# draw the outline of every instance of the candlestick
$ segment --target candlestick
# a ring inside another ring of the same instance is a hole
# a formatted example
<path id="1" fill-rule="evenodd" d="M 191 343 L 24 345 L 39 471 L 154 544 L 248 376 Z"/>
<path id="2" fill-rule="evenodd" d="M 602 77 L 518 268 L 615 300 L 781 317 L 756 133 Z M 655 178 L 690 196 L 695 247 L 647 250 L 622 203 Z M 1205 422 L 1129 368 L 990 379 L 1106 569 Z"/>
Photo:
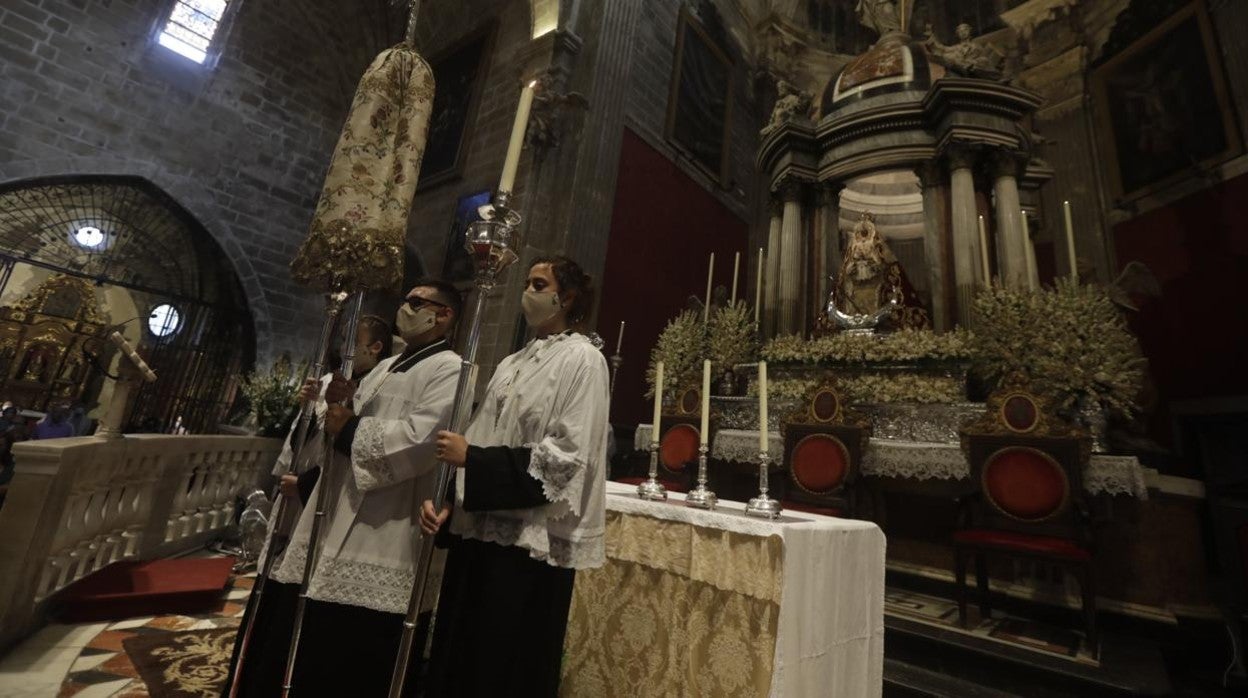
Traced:
<path id="1" fill-rule="evenodd" d="M 1025 261 L 1027 266 L 1028 284 L 1029 290 L 1033 291 L 1037 290 L 1038 284 L 1038 273 L 1036 266 L 1034 255 L 1034 248 L 1030 235 L 1028 218 L 1025 211 L 1020 211 L 1022 223 L 1024 242 Z"/>
<path id="2" fill-rule="evenodd" d="M 710 390 L 711 384 L 711 360 L 704 360 L 703 367 L 703 375 L 701 401 L 701 406 L 700 443 L 705 446 L 709 441 Z"/>
<path id="3" fill-rule="evenodd" d="M 991 286 L 991 278 L 988 251 L 988 246 L 985 222 L 983 215 L 978 215 L 978 223 L 980 242 L 980 253 L 984 284 L 987 286 Z"/>
<path id="4" fill-rule="evenodd" d="M 622 346 L 622 339 L 624 331 L 625 325 L 625 321 L 621 321 L 617 338 L 616 354 L 620 354 Z"/>
<path id="5" fill-rule="evenodd" d="M 740 256 L 740 252 L 736 252 L 734 255 L 734 262 L 732 283 L 730 301 L 730 305 L 735 305 L 737 294 Z"/>
<path id="6" fill-rule="evenodd" d="M 1079 280 L 1077 267 L 1071 208 L 1069 200 L 1063 200 L 1063 207 L 1066 238 L 1071 280 L 1077 284 Z"/>
<path id="7" fill-rule="evenodd" d="M 686 495 L 686 504 L 693 507 L 707 509 L 713 509 L 717 503 L 717 495 L 706 487 L 707 477 L 707 462 L 709 450 L 710 381 L 711 377 L 711 360 L 704 360 L 703 371 L 701 422 L 697 486 Z"/>
<path id="8" fill-rule="evenodd" d="M 761 246 L 758 252 L 758 266 L 756 280 L 756 294 L 754 308 L 754 322 L 757 328 L 760 321 L 761 299 L 763 278 L 764 250 Z"/>
<path id="9" fill-rule="evenodd" d="M 710 253 L 710 259 L 708 267 L 708 273 L 705 300 L 704 315 L 704 323 L 709 322 L 709 314 L 711 306 L 711 300 L 714 265 L 714 253 Z"/>
<path id="10" fill-rule="evenodd" d="M 533 80 L 526 84 L 522 90 L 498 188 L 500 192 L 510 193 L 513 187 L 530 111 L 534 95 L 534 88 L 537 81 Z"/>
<path id="11" fill-rule="evenodd" d="M 664 373 L 664 366 L 663 361 L 656 362 L 654 402 L 651 439 L 649 447 L 650 457 L 648 479 L 638 485 L 637 492 L 640 498 L 655 501 L 663 501 L 667 499 L 667 490 L 657 479 L 658 460 Z"/>
<path id="12" fill-rule="evenodd" d="M 768 472 L 771 459 L 768 452 L 764 449 L 759 454 L 759 496 L 750 499 L 745 510 L 747 515 L 763 518 L 774 519 L 780 517 L 782 509 L 779 501 L 769 496 Z"/>
<path id="13" fill-rule="evenodd" d="M 758 365 L 759 422 L 759 435 L 760 452 L 765 452 L 769 450 L 768 418 L 768 393 L 767 366 L 765 361 L 760 361 Z"/>

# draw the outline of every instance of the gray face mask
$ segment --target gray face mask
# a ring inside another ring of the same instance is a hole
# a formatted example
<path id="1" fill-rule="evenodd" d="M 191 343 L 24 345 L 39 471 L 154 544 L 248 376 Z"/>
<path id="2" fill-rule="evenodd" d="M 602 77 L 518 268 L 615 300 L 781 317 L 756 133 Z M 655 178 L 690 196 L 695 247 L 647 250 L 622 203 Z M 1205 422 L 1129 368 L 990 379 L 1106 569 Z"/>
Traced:
<path id="1" fill-rule="evenodd" d="M 416 311 L 409 305 L 405 303 L 397 312 L 395 325 L 400 337 L 409 343 L 415 338 L 432 328 L 436 322 L 436 311 L 424 306 Z"/>
<path id="2" fill-rule="evenodd" d="M 557 293 L 553 291 L 526 291 L 522 298 L 522 310 L 529 327 L 536 327 L 546 322 L 556 315 L 562 307 Z"/>

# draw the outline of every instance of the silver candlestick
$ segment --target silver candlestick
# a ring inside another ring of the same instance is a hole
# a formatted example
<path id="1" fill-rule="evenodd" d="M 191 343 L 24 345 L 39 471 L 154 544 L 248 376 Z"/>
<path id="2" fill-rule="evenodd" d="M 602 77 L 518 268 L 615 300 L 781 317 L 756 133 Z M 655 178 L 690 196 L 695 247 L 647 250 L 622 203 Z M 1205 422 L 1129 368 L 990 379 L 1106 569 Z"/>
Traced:
<path id="1" fill-rule="evenodd" d="M 609 387 L 609 396 L 612 401 L 616 384 L 616 379 L 620 366 L 622 365 L 623 359 L 622 355 L 617 350 L 617 353 L 610 357 L 609 360 L 611 367 L 611 371 Z"/>
<path id="2" fill-rule="evenodd" d="M 759 481 L 760 495 L 748 501 L 745 514 L 758 517 L 773 519 L 778 518 L 781 514 L 782 509 L 779 501 L 768 496 L 768 487 L 769 467 L 771 460 L 768 451 L 763 451 L 758 454 L 759 462 Z"/>
<path id="3" fill-rule="evenodd" d="M 668 497 L 666 489 L 657 479 L 659 444 L 658 440 L 652 440 L 649 447 L 650 455 L 649 476 L 647 480 L 639 484 L 637 490 L 638 496 L 644 499 L 654 501 L 666 501 Z"/>
<path id="4" fill-rule="evenodd" d="M 704 509 L 714 509 L 717 504 L 717 495 L 706 486 L 707 476 L 708 445 L 704 443 L 699 446 L 699 461 L 697 483 L 697 487 L 686 495 L 686 504 L 692 507 Z"/>

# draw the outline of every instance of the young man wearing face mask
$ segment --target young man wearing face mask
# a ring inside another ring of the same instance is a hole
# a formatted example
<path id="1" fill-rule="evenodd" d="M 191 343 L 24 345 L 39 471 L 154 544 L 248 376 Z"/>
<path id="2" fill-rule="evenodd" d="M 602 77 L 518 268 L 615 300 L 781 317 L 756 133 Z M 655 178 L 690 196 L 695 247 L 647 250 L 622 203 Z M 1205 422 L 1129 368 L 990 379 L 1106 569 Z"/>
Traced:
<path id="1" fill-rule="evenodd" d="M 326 488 L 326 516 L 322 523 L 320 553 L 308 587 L 308 600 L 293 685 L 309 695 L 386 695 L 412 585 L 419 548 L 419 504 L 430 496 L 435 476 L 434 438 L 448 424 L 461 361 L 448 340 L 460 313 L 461 299 L 456 289 L 443 281 L 418 282 L 398 311 L 394 325 L 407 346 L 401 354 L 383 360 L 357 382 L 336 374 L 325 389 L 324 434 L 333 441 L 334 458 L 307 495 L 309 501 L 316 500 L 320 488 Z M 252 639 L 241 679 L 243 696 L 279 696 L 291 628 L 268 624 L 265 637 Z M 310 506 L 302 511 L 288 545 L 280 554 L 271 579 L 297 586 L 302 580 L 314 514 Z"/>

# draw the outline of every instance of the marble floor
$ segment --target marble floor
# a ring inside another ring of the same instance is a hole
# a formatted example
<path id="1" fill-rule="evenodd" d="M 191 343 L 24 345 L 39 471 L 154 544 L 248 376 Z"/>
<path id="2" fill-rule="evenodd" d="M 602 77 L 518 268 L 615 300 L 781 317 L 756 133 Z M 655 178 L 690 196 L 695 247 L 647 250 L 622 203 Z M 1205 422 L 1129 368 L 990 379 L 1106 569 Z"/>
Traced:
<path id="1" fill-rule="evenodd" d="M 113 622 L 48 625 L 0 658 L 0 698 L 92 698 L 149 696 L 147 688 L 121 644 L 129 637 L 238 625 L 254 578 L 247 576 L 233 578 L 222 594 L 219 605 L 205 613 L 194 615 L 172 615 L 139 617 Z"/>

